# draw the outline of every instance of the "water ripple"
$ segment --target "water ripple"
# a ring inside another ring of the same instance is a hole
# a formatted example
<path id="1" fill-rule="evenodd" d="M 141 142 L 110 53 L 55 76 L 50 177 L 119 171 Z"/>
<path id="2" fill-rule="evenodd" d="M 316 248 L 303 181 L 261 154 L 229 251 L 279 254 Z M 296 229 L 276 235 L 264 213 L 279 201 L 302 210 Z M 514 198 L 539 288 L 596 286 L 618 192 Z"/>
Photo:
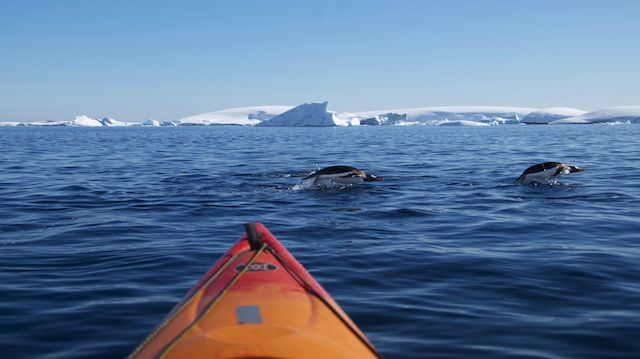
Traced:
<path id="1" fill-rule="evenodd" d="M 242 223 L 259 220 L 266 224 L 337 300 L 387 358 L 533 357 L 538 358 L 631 358 L 640 353 L 640 220 L 640 187 L 635 176 L 640 168 L 640 126 L 556 126 L 556 135 L 580 139 L 569 144 L 555 141 L 544 126 L 504 126 L 483 128 L 350 128 L 286 129 L 222 127 L 85 129 L 81 128 L 0 128 L 0 346 L 9 358 L 123 358 L 136 346 L 220 255 L 241 235 Z M 320 167 L 337 164 L 355 165 L 385 178 L 383 182 L 343 188 L 296 191 L 291 189 Z M 547 160 L 568 161 L 587 169 L 550 185 L 524 186 L 512 183 L 524 167 Z M 612 156 L 619 162 L 616 173 L 609 169 Z"/>

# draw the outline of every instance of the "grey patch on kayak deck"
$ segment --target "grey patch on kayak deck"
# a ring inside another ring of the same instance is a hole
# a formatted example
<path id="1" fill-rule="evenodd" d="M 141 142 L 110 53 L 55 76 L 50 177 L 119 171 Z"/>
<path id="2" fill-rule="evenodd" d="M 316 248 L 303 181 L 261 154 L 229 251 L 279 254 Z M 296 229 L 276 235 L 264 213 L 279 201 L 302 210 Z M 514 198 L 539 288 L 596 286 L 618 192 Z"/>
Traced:
<path id="1" fill-rule="evenodd" d="M 255 305 L 249 306 L 240 306 L 236 308 L 237 320 L 237 324 L 257 324 L 262 323 L 262 320 L 260 311 L 259 306 Z"/>

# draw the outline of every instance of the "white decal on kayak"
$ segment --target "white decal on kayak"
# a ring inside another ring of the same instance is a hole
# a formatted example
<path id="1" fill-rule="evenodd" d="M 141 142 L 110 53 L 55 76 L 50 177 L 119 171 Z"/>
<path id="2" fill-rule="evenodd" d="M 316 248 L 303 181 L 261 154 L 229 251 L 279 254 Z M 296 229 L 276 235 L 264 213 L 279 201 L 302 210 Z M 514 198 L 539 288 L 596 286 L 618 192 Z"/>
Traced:
<path id="1" fill-rule="evenodd" d="M 276 265 L 268 263 L 254 262 L 247 269 L 248 272 L 254 272 L 273 271 L 279 269 Z M 239 272 L 243 270 L 245 266 L 246 265 L 240 265 L 235 268 L 235 270 Z"/>

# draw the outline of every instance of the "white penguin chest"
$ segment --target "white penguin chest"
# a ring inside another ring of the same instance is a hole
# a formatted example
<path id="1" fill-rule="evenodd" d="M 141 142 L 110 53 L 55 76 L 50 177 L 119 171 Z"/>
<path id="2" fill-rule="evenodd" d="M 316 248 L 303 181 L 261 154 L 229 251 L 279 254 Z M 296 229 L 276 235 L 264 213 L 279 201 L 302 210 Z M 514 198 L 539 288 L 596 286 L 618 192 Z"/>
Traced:
<path id="1" fill-rule="evenodd" d="M 318 176 L 318 181 L 321 182 L 327 181 L 331 181 L 343 184 L 358 184 L 363 183 L 364 179 L 349 172 L 344 172 L 346 173 L 325 174 Z"/>
<path id="2" fill-rule="evenodd" d="M 552 167 L 554 168 L 547 169 L 543 171 L 534 173 L 531 173 L 526 176 L 526 182 L 539 182 L 541 183 L 547 181 L 552 178 L 561 175 L 566 174 L 567 171 L 563 170 L 558 173 L 558 175 L 555 173 L 559 171 L 556 167 Z"/>

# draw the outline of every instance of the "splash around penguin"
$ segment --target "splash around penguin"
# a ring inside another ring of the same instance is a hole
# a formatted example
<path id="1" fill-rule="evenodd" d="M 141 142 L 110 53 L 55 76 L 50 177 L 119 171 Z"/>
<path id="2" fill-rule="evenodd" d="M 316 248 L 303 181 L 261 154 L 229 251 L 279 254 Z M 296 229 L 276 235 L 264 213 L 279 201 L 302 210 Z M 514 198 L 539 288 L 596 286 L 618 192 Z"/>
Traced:
<path id="1" fill-rule="evenodd" d="M 315 172 L 303 179 L 303 183 L 306 183 L 310 186 L 318 187 L 335 185 L 335 184 L 343 186 L 346 185 L 352 185 L 359 184 L 366 182 L 382 181 L 383 178 L 366 172 L 360 169 L 350 166 L 338 165 L 340 166 L 332 166 L 323 168 Z"/>
<path id="2" fill-rule="evenodd" d="M 541 183 L 551 180 L 563 175 L 578 172 L 583 172 L 582 168 L 557 162 L 544 162 L 531 166 L 525 170 L 515 182 L 524 184 Z"/>

